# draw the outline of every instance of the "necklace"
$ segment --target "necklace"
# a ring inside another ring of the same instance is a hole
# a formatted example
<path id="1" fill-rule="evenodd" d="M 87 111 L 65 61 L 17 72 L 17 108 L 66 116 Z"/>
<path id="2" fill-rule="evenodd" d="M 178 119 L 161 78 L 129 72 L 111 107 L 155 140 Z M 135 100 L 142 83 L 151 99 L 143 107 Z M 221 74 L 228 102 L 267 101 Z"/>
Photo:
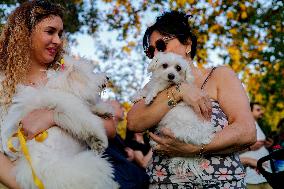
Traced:
<path id="1" fill-rule="evenodd" d="M 48 70 L 41 70 L 40 71 L 45 73 L 39 77 L 37 82 L 32 81 L 31 79 L 27 79 L 26 84 L 26 85 L 33 86 L 34 87 L 45 83 L 47 79 L 46 76 L 46 71 Z"/>
<path id="2" fill-rule="evenodd" d="M 37 84 L 34 82 L 29 82 L 30 85 L 35 86 Z"/>

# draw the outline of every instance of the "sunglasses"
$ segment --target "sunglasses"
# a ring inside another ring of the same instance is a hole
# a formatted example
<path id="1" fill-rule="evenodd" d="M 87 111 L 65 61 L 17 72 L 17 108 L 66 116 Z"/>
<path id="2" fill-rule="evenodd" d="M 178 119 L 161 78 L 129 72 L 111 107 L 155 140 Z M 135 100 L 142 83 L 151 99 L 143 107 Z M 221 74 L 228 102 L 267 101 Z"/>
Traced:
<path id="1" fill-rule="evenodd" d="M 173 36 L 167 36 L 165 37 L 164 37 L 160 39 L 158 39 L 155 43 L 155 47 L 151 45 L 144 51 L 146 55 L 149 59 L 152 59 L 154 56 L 155 49 L 156 49 L 160 52 L 164 52 L 166 49 L 168 42 L 173 39 L 177 37 Z"/>

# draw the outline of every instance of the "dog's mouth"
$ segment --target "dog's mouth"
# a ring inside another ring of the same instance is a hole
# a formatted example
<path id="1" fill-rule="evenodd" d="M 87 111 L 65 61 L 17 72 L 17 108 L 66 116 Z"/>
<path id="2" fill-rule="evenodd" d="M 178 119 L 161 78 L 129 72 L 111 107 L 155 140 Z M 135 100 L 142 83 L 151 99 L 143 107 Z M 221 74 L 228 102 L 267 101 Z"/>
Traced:
<path id="1" fill-rule="evenodd" d="M 100 89 L 103 90 L 106 88 L 110 88 L 114 86 L 113 85 L 111 81 L 107 78 L 107 79 L 104 83 L 99 86 Z"/>
<path id="2" fill-rule="evenodd" d="M 106 84 L 102 84 L 101 87 L 103 89 L 107 88 L 106 87 Z"/>
<path id="3" fill-rule="evenodd" d="M 105 84 L 103 84 L 99 86 L 99 88 L 100 92 L 101 92 L 106 89 L 107 85 Z"/>
<path id="4" fill-rule="evenodd" d="M 168 81 L 167 79 L 168 83 L 172 84 L 173 85 L 177 83 L 173 80 L 168 79 Z"/>

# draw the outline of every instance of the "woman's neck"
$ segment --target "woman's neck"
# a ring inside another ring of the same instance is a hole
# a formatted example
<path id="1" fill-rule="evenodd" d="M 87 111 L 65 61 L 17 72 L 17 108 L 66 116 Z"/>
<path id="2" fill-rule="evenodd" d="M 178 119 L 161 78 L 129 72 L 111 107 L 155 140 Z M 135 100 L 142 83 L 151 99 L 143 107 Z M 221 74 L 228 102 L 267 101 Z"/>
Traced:
<path id="1" fill-rule="evenodd" d="M 30 69 L 28 71 L 25 84 L 30 85 L 37 85 L 45 83 L 47 78 L 46 77 L 47 66 L 37 63 L 32 62 L 31 65 Z"/>

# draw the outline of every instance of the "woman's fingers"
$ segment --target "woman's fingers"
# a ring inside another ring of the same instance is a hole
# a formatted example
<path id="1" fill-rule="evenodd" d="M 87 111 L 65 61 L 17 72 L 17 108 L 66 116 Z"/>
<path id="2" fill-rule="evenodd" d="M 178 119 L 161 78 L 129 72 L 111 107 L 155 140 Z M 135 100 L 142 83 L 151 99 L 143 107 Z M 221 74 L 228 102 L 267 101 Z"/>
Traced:
<path id="1" fill-rule="evenodd" d="M 207 120 L 210 120 L 212 111 L 212 107 L 210 99 L 209 102 L 207 98 L 208 97 L 204 97 L 199 101 L 199 105 L 201 112 L 202 116 Z"/>
<path id="2" fill-rule="evenodd" d="M 164 144 L 164 142 L 162 138 L 158 136 L 151 132 L 149 132 L 150 137 L 157 143 L 160 144 Z"/>
<path id="3" fill-rule="evenodd" d="M 194 104 L 196 105 L 191 105 L 191 106 L 193 110 L 198 116 L 198 117 L 203 118 L 202 111 L 201 113 L 200 105 L 198 104 Z"/>
<path id="4" fill-rule="evenodd" d="M 166 128 L 162 128 L 161 131 L 162 135 L 168 138 L 175 138 L 174 134 L 170 129 Z"/>
<path id="5" fill-rule="evenodd" d="M 185 103 L 192 107 L 193 111 L 201 118 L 208 120 L 210 120 L 212 111 L 212 107 L 210 99 L 205 92 L 200 89 L 194 85 L 184 84 L 182 84 L 182 98 Z"/>

